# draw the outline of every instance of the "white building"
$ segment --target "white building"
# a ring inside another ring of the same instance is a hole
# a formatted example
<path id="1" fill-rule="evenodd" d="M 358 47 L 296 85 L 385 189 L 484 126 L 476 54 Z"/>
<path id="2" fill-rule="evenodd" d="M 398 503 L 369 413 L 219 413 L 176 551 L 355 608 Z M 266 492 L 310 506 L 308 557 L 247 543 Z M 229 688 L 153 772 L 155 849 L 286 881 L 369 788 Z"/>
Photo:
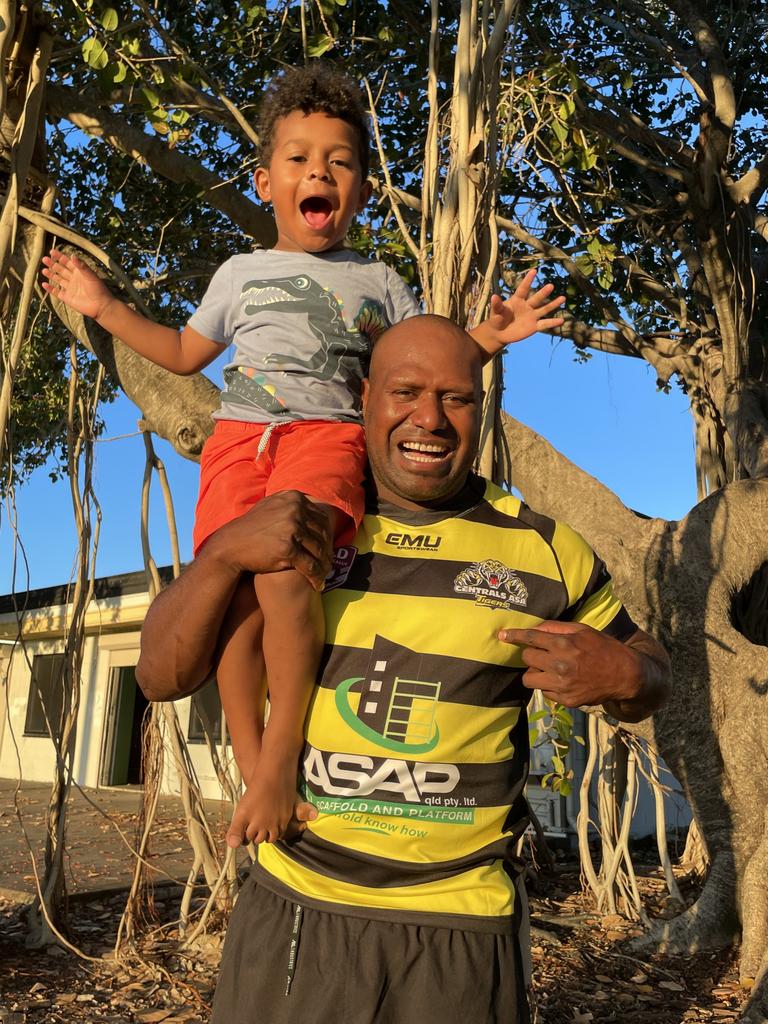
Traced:
<path id="1" fill-rule="evenodd" d="M 134 680 L 139 653 L 139 633 L 149 602 L 144 572 L 138 572 L 98 579 L 93 600 L 87 612 L 80 702 L 73 776 L 76 783 L 91 787 L 140 785 L 141 720 L 148 703 Z M 0 708 L 0 777 L 42 782 L 52 780 L 55 761 L 44 706 L 52 723 L 57 720 L 61 703 L 64 638 L 69 596 L 67 586 L 58 586 L 0 598 L 0 675 L 6 692 Z M 204 795 L 215 798 L 221 795 L 204 738 L 198 707 L 220 721 L 220 705 L 215 684 L 210 684 L 193 696 L 177 702 L 177 712 Z M 179 791 L 171 765 L 164 780 L 167 792 Z"/>

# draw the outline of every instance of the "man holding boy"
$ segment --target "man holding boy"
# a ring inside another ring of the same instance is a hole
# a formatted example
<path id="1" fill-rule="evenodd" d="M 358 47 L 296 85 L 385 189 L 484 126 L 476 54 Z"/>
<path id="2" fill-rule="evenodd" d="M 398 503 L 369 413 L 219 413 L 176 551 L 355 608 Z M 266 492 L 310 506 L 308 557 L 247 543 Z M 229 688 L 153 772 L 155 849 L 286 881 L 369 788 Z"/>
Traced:
<path id="1" fill-rule="evenodd" d="M 526 706 L 532 688 L 569 706 L 602 704 L 619 719 L 638 720 L 663 704 L 669 689 L 668 659 L 658 644 L 635 627 L 614 595 L 606 568 L 579 536 L 471 474 L 481 420 L 481 356 L 472 339 L 450 321 L 431 316 L 410 319 L 390 329 L 376 344 L 363 396 L 370 482 L 366 517 L 351 544 L 338 553 L 325 591 L 326 650 L 307 719 L 302 767 L 302 792 L 320 813 L 299 807 L 306 826 L 295 841 L 259 847 L 259 860 L 240 894 L 228 932 L 213 1019 L 218 1024 L 312 1022 L 337 1024 L 523 1024 L 529 1020 L 521 969 L 512 849 L 525 824 L 524 788 L 528 757 Z M 243 576 L 294 568 L 316 583 L 328 567 L 328 536 L 321 517 L 300 495 L 280 493 L 219 530 L 181 578 L 158 597 L 146 619 L 137 677 L 150 700 L 172 699 L 195 690 L 213 668 L 224 612 Z"/>
<path id="2" fill-rule="evenodd" d="M 415 297 L 393 269 L 344 248 L 349 226 L 370 197 L 368 116 L 358 86 L 341 74 L 316 62 L 275 76 L 262 105 L 260 118 L 261 162 L 253 177 L 260 199 L 272 204 L 278 236 L 274 248 L 234 256 L 216 271 L 201 304 L 182 331 L 150 321 L 113 296 L 104 283 L 80 261 L 54 250 L 44 261 L 45 288 L 155 363 L 179 374 L 197 373 L 233 344 L 233 359 L 224 369 L 224 386 L 214 432 L 202 452 L 200 491 L 195 520 L 194 547 L 196 557 L 215 532 L 268 495 L 289 489 L 304 492 L 329 516 L 338 547 L 348 543 L 362 520 L 365 452 L 359 391 L 374 341 L 385 328 L 419 312 Z M 299 572 L 290 572 L 253 576 L 233 594 L 221 631 L 216 673 L 238 765 L 248 787 L 236 815 L 242 831 L 230 830 L 229 843 L 273 841 L 283 836 L 294 807 L 296 766 L 303 746 L 303 725 L 326 635 L 320 597 Z M 565 299 L 551 299 L 551 284 L 533 293 L 531 271 L 509 299 L 491 298 L 491 315 L 471 332 L 484 360 L 511 343 L 563 322 L 552 314 Z M 271 716 L 264 726 L 267 677 Z M 264 662 L 267 674 L 255 675 L 253 665 Z"/>

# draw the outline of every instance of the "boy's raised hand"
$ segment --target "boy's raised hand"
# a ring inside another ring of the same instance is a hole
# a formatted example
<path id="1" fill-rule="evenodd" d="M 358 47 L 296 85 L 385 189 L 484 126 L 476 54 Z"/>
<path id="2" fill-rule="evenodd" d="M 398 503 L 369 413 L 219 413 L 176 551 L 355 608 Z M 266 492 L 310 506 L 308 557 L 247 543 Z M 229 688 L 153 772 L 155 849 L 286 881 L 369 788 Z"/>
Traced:
<path id="1" fill-rule="evenodd" d="M 106 306 L 114 297 L 101 279 L 86 265 L 75 256 L 69 256 L 53 248 L 48 256 L 43 257 L 44 268 L 42 274 L 46 279 L 42 284 L 43 288 L 72 308 L 86 316 L 98 319 Z"/>
<path id="2" fill-rule="evenodd" d="M 526 274 L 512 295 L 505 300 L 498 295 L 491 296 L 489 317 L 470 332 L 475 341 L 491 356 L 495 355 L 507 345 L 525 339 L 537 331 L 545 331 L 562 325 L 563 317 L 550 315 L 565 303 L 565 295 L 550 299 L 554 286 L 549 283 L 533 293 L 531 289 L 537 272 L 534 268 Z"/>

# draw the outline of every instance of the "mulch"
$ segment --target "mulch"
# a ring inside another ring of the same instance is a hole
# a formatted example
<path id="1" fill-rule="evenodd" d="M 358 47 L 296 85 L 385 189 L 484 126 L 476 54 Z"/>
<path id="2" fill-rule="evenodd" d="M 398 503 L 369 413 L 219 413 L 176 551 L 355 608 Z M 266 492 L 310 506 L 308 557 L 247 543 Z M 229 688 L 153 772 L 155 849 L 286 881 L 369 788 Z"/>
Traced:
<path id="1" fill-rule="evenodd" d="M 578 865 L 572 862 L 558 863 L 556 871 L 540 878 L 531 897 L 534 1024 L 608 1024 L 613 1021 L 634 1024 L 686 1024 L 737 1021 L 749 993 L 739 985 L 737 950 L 701 951 L 691 956 L 637 953 L 631 948 L 632 939 L 643 931 L 622 916 L 596 913 L 593 898 L 580 890 Z M 646 866 L 640 868 L 639 885 L 646 911 L 652 920 L 674 916 L 680 909 L 670 902 L 660 869 Z M 697 894 L 697 886 L 680 881 L 685 901 L 692 904 Z"/>
<path id="2" fill-rule="evenodd" d="M 25 948 L 24 906 L 0 898 L 0 1023 L 5 1024 L 207 1024 L 220 953 L 221 935 L 211 935 L 191 954 L 180 955 L 174 945 L 172 923 L 178 910 L 178 892 L 158 889 L 156 904 L 158 920 L 141 942 L 140 952 L 116 963 L 112 951 L 125 895 L 84 894 L 71 904 L 71 936 L 79 947 L 98 962 L 86 962 L 56 946 L 33 952 Z M 739 987 L 735 952 L 701 952 L 689 957 L 634 954 L 629 947 L 638 927 L 620 916 L 598 914 L 590 897 L 580 891 L 578 865 L 568 856 L 559 860 L 554 871 L 540 877 L 531 894 L 534 1024 L 607 1024 L 620 1021 L 635 1024 L 680 1024 L 736 1021 L 747 993 Z M 652 866 L 641 867 L 640 887 L 650 917 L 669 916 L 673 913 L 660 872 Z M 684 894 L 690 902 L 697 891 L 690 885 Z"/>

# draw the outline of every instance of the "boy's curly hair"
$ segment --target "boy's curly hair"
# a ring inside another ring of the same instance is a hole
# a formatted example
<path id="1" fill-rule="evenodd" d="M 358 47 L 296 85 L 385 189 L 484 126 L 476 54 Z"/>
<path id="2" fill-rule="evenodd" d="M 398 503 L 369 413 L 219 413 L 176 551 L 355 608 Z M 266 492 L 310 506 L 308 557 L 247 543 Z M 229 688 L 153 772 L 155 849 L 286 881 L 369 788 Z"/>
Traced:
<path id="1" fill-rule="evenodd" d="M 320 113 L 343 120 L 352 126 L 358 136 L 358 150 L 363 180 L 367 179 L 371 143 L 367 112 L 359 89 L 352 79 L 323 62 L 313 61 L 308 66 L 290 68 L 272 79 L 261 105 L 258 127 L 260 142 L 260 159 L 263 165 L 268 165 L 272 155 L 276 122 L 296 110 L 302 110 L 305 114 Z"/>

